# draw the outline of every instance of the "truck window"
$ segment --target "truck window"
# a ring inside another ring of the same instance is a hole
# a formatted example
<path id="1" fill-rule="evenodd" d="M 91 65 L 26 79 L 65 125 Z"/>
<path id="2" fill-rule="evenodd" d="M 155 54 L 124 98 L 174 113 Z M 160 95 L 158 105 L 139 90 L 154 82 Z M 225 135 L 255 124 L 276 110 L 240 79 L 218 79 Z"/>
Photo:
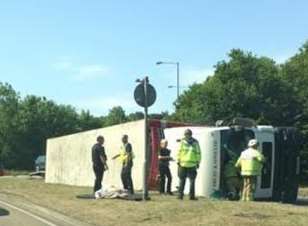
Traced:
<path id="1" fill-rule="evenodd" d="M 237 131 L 233 129 L 228 129 L 230 130 L 225 130 L 221 131 L 221 145 L 222 149 L 225 148 L 229 149 L 230 150 L 239 156 L 243 150 L 244 151 L 247 147 L 248 141 L 251 139 L 255 138 L 254 132 L 253 131 L 248 129 L 244 129 Z"/>

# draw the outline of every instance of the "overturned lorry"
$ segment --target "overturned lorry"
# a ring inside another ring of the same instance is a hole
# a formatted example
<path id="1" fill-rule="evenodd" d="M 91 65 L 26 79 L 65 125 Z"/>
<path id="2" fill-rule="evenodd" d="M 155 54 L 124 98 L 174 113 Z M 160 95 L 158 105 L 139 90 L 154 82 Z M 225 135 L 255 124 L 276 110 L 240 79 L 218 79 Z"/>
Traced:
<path id="1" fill-rule="evenodd" d="M 225 189 L 225 182 L 223 177 L 225 152 L 226 145 L 232 151 L 239 156 L 241 151 L 245 149 L 249 139 L 256 138 L 260 143 L 260 148 L 266 159 L 261 175 L 258 179 L 256 194 L 256 198 L 287 202 L 292 202 L 296 200 L 299 180 L 299 154 L 300 146 L 299 137 L 295 129 L 286 127 L 276 128 L 269 126 L 261 126 L 233 125 L 212 127 L 181 123 L 169 122 L 161 120 L 149 120 L 150 154 L 149 153 L 148 183 L 150 190 L 156 190 L 159 176 L 158 165 L 158 152 L 160 139 L 165 138 L 169 141 L 169 147 L 172 151 L 172 156 L 175 160 L 179 143 L 185 129 L 189 128 L 193 131 L 193 135 L 200 143 L 202 154 L 202 158 L 196 182 L 196 192 L 197 196 L 212 197 L 219 193 L 223 193 Z M 121 135 L 128 134 L 135 156 L 132 174 L 136 191 L 142 188 L 142 183 L 144 152 L 144 120 L 140 120 L 113 126 L 55 138 L 48 139 L 46 154 L 46 182 L 83 186 L 93 186 L 94 176 L 91 163 L 91 147 L 94 143 L 98 135 L 103 135 L 106 141 L 105 145 L 106 153 L 109 158 L 119 152 L 121 144 Z M 104 185 L 109 186 L 121 187 L 120 173 L 121 169 L 121 162 L 108 160 L 109 169 L 104 176 Z M 173 177 L 173 191 L 177 190 L 178 182 L 176 161 L 170 164 Z"/>
<path id="2" fill-rule="evenodd" d="M 299 151 L 300 151 L 300 137 L 294 128 L 283 127 L 261 126 L 246 127 L 240 126 L 220 126 L 218 127 L 189 127 L 193 131 L 193 136 L 199 141 L 202 153 L 202 160 L 198 172 L 198 176 L 196 182 L 196 194 L 200 196 L 211 197 L 223 196 L 224 192 L 226 188 L 223 174 L 225 165 L 226 148 L 231 151 L 237 156 L 246 148 L 249 140 L 253 138 L 257 139 L 260 144 L 259 148 L 266 160 L 262 170 L 262 174 L 257 180 L 256 195 L 256 199 L 261 199 L 286 202 L 296 202 L 299 183 L 300 165 Z M 164 129 L 165 138 L 169 141 L 169 148 L 177 151 L 179 144 L 178 140 L 182 138 L 184 130 L 188 127 L 182 127 L 178 128 Z M 172 174 L 174 175 L 173 190 L 175 190 L 178 183 L 176 164 L 172 164 L 171 167 Z M 173 151 L 172 157 L 176 159 L 176 151 Z M 188 185 L 186 192 L 188 192 Z"/>

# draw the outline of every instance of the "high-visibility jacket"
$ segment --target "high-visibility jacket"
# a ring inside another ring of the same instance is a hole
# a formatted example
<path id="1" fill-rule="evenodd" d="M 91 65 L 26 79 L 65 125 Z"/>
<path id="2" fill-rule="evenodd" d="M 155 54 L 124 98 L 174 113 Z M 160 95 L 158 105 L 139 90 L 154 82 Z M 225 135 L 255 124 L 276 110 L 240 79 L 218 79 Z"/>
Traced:
<path id="1" fill-rule="evenodd" d="M 264 156 L 258 150 L 251 148 L 249 148 L 247 149 L 241 153 L 241 155 L 235 165 L 236 167 L 240 167 L 241 169 L 241 175 L 246 176 L 257 176 L 261 175 L 261 172 L 264 160 Z"/>
<path id="2" fill-rule="evenodd" d="M 183 139 L 181 142 L 177 157 L 178 163 L 183 167 L 188 167 L 188 168 L 192 167 L 196 167 L 200 163 L 201 159 L 201 154 L 200 147 L 198 141 L 194 139 L 190 142 L 186 141 L 188 140 Z"/>
<path id="3" fill-rule="evenodd" d="M 134 155 L 133 151 L 131 149 L 131 152 L 127 152 L 126 149 L 126 145 L 129 145 L 127 144 L 120 146 L 119 160 L 123 163 L 122 164 L 125 166 L 129 164 L 132 164 L 132 161 L 135 156 Z"/>

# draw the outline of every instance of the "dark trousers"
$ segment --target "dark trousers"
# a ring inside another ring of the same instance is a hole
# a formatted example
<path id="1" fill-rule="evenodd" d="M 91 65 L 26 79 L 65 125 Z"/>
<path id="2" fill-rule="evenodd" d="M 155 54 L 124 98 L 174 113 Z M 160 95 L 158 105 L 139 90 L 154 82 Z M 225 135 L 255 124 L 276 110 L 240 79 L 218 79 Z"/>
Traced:
<path id="1" fill-rule="evenodd" d="M 186 181 L 187 176 L 188 177 L 190 181 L 190 190 L 189 194 L 191 199 L 194 199 L 195 197 L 195 181 L 197 174 L 197 172 L 196 167 L 189 167 L 191 168 L 183 167 L 179 166 L 179 170 L 178 170 L 180 182 L 179 189 L 179 198 L 183 198 L 184 194 L 184 190 Z"/>
<path id="2" fill-rule="evenodd" d="M 168 193 L 171 192 L 171 186 L 172 178 L 170 170 L 168 165 L 164 165 L 160 164 L 159 166 L 160 178 L 160 193 L 164 193 L 165 191 L 165 180 L 167 176 L 167 191 Z"/>
<path id="3" fill-rule="evenodd" d="M 104 173 L 104 169 L 103 166 L 93 166 L 94 174 L 95 174 L 95 178 L 94 189 L 93 189 L 95 193 L 98 189 L 99 191 L 102 187 L 102 182 Z"/>
<path id="4" fill-rule="evenodd" d="M 132 182 L 131 171 L 132 167 L 128 166 L 123 166 L 122 169 L 121 174 L 121 178 L 124 189 L 128 190 L 129 193 L 134 194 L 133 181 Z"/>

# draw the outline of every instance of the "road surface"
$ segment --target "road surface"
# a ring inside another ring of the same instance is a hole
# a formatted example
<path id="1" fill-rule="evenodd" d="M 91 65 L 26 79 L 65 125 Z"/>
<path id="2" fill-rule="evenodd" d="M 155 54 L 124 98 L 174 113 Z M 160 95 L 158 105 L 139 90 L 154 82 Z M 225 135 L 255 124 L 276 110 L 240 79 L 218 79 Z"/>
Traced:
<path id="1" fill-rule="evenodd" d="M 5 202 L 0 201 L 0 226 L 59 226 L 51 222 L 40 217 L 20 208 Z"/>
<path id="2" fill-rule="evenodd" d="M 0 196 L 0 226 L 89 226 L 88 224 L 77 221 L 68 217 L 52 211 L 36 206 L 32 204 L 26 204 L 23 202 L 18 203 L 15 199 L 13 203 L 12 201 Z"/>

